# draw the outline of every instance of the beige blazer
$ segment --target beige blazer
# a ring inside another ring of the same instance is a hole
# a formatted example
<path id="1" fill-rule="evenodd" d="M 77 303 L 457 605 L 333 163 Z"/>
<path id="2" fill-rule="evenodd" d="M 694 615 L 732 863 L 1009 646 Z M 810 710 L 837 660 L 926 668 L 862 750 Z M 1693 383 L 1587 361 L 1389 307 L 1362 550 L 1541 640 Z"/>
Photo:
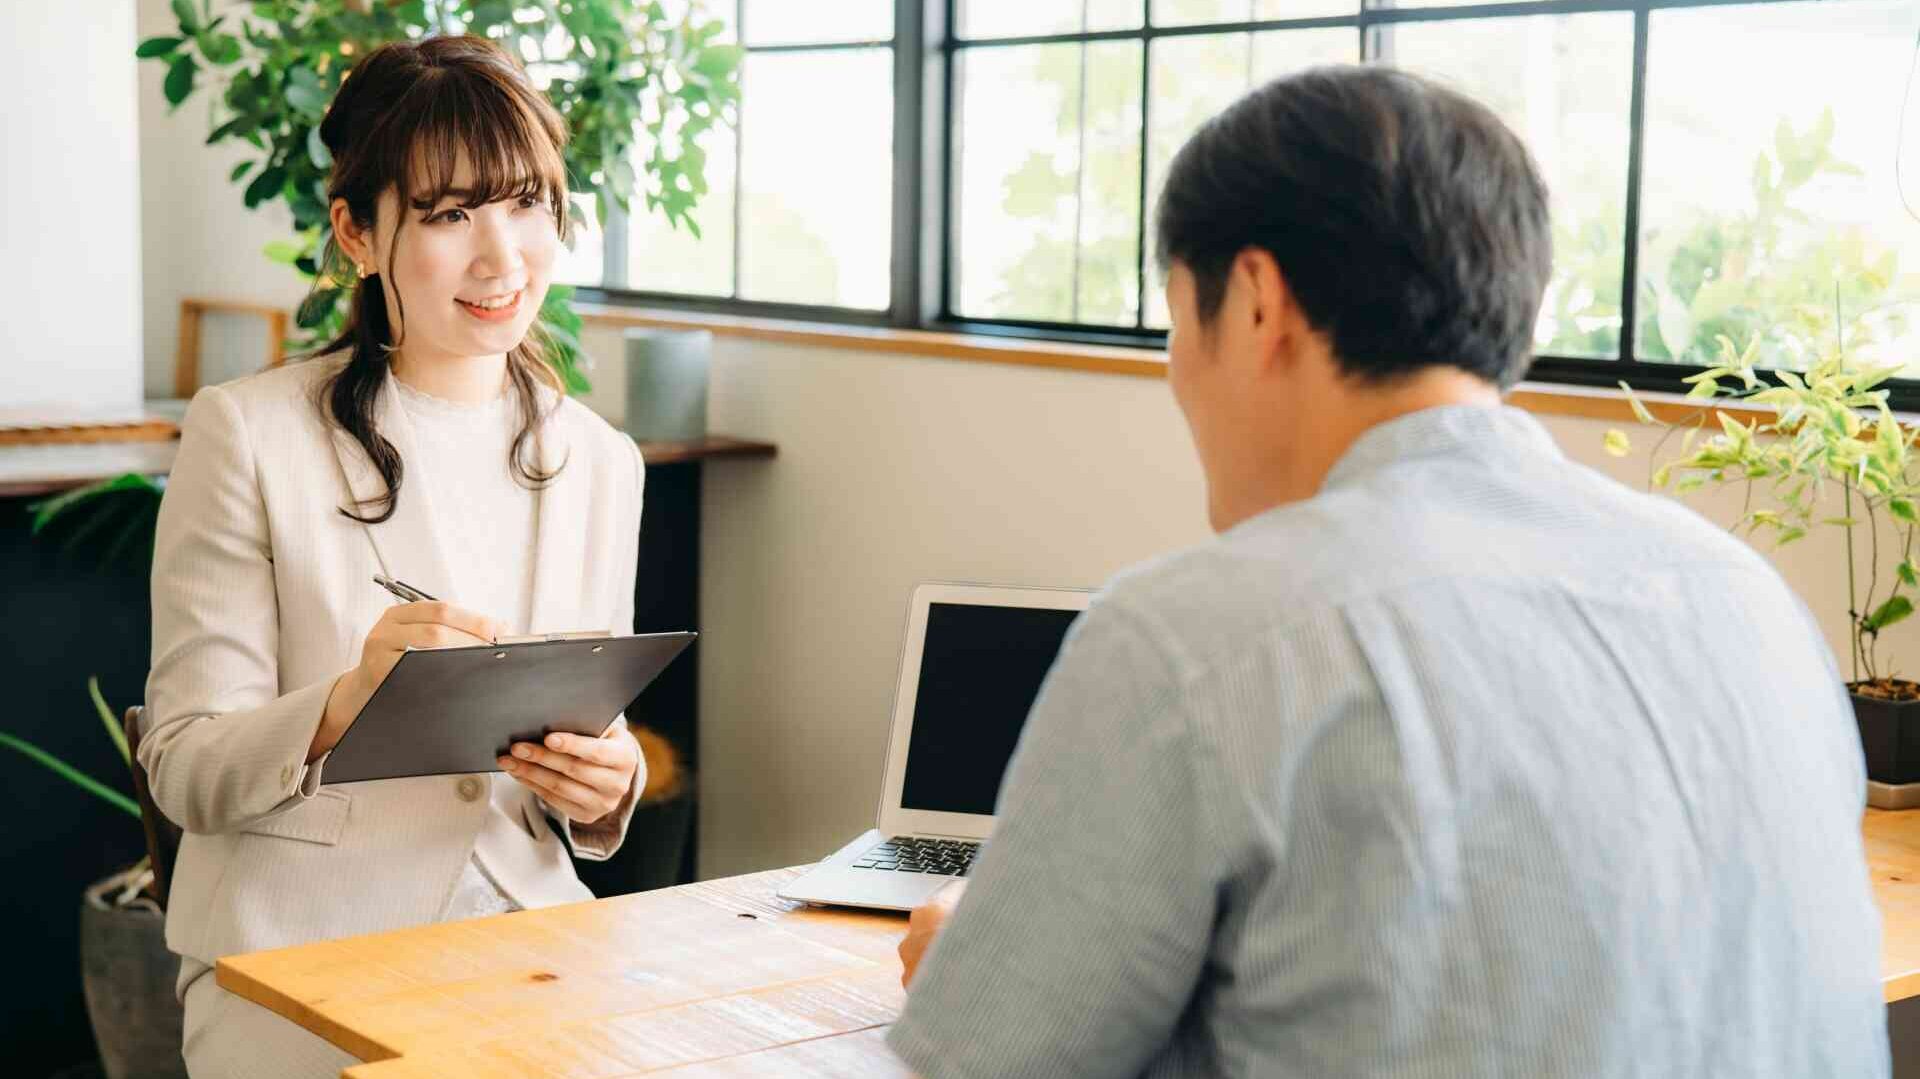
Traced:
<path id="1" fill-rule="evenodd" d="M 167 939 L 172 951 L 208 964 L 224 955 L 421 924 L 441 917 L 466 862 L 476 853 L 503 891 L 528 907 L 591 898 L 575 874 L 554 822 L 584 858 L 603 859 L 618 848 L 633 810 L 634 792 L 606 820 L 575 828 L 504 775 L 439 776 L 324 786 L 325 759 L 303 762 L 333 682 L 357 663 L 364 635 L 394 599 L 370 579 L 384 573 L 456 602 L 459 592 L 435 535 L 433 502 L 459 494 L 404 481 L 395 514 L 371 527 L 342 516 L 335 508 L 382 492 L 379 475 L 353 438 L 325 423 L 310 401 L 311 386 L 345 361 L 331 358 L 290 365 L 199 391 L 190 406 L 159 517 L 152 575 L 153 650 L 140 755 L 160 810 L 186 830 L 168 902 Z M 537 451 L 543 468 L 566 467 L 539 499 L 530 632 L 599 629 L 630 633 L 644 474 L 637 445 L 576 401 L 563 398 Z M 377 426 L 405 461 L 415 459 L 412 432 L 390 378 L 379 399 Z"/>

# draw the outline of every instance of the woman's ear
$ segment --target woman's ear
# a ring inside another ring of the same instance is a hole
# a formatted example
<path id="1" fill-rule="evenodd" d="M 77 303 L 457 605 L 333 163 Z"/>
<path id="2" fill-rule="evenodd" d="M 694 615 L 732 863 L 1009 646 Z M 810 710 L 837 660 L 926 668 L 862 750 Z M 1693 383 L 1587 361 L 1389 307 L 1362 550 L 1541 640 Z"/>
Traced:
<path id="1" fill-rule="evenodd" d="M 335 198 L 330 205 L 330 217 L 335 244 L 343 255 L 354 264 L 360 277 L 364 278 L 377 273 L 378 269 L 372 258 L 372 247 L 370 231 L 361 229 L 355 222 L 347 201 L 341 198 Z"/>

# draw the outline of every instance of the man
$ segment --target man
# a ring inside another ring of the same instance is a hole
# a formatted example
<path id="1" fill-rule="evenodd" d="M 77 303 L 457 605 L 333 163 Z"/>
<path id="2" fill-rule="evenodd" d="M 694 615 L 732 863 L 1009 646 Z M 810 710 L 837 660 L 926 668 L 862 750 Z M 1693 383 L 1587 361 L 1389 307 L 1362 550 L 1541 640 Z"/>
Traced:
<path id="1" fill-rule="evenodd" d="M 999 826 L 966 891 L 917 912 L 904 945 L 910 998 L 889 1043 L 925 1077 L 1266 1076 L 1876 1076 L 1888 1071 L 1874 910 L 1858 831 L 1864 784 L 1860 750 L 1832 657 L 1804 609 L 1763 559 L 1679 506 L 1629 490 L 1565 459 L 1543 428 L 1500 398 L 1523 375 L 1550 263 L 1547 191 L 1517 138 L 1482 106 L 1409 75 L 1375 67 L 1318 69 L 1260 88 L 1207 125 L 1173 162 L 1157 212 L 1157 253 L 1168 270 L 1170 380 L 1206 473 L 1214 541 L 1122 574 L 1076 625 L 1035 707 L 1003 792 Z"/>

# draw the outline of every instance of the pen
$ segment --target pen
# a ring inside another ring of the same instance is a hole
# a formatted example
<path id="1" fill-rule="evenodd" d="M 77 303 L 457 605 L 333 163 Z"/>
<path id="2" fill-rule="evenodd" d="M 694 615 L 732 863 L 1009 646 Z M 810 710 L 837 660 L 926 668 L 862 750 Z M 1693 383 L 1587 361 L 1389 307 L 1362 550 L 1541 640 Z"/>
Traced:
<path id="1" fill-rule="evenodd" d="M 436 602 L 435 597 L 402 582 L 376 574 L 373 578 L 374 582 L 405 602 Z"/>
<path id="2" fill-rule="evenodd" d="M 504 635 L 494 639 L 493 644 L 513 644 L 601 638 L 610 636 L 609 631 L 576 631 L 540 634 L 518 635 Z M 434 597 L 403 582 L 376 574 L 373 579 L 377 584 L 402 600 L 408 602 L 438 602 Z"/>

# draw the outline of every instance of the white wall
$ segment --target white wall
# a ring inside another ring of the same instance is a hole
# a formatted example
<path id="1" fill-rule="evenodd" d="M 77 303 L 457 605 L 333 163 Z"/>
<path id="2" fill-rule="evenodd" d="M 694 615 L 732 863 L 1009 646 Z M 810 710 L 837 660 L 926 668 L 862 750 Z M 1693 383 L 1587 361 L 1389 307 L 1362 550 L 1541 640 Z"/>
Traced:
<path id="1" fill-rule="evenodd" d="M 141 371 L 138 152 L 132 52 L 135 46 L 134 0 L 89 0 L 85 3 L 12 2 L 0 5 L 0 40 L 9 43 L 9 59 L 0 69 L 0 149 L 0 308 L 0 408 L 46 405 L 127 410 L 139 405 Z"/>
<path id="2" fill-rule="evenodd" d="M 872 823 L 878 792 L 906 598 L 914 582 L 933 579 L 1093 587 L 1125 565 L 1208 537 L 1200 475 L 1166 384 L 1157 380 L 721 339 L 716 343 L 711 429 L 778 443 L 774 461 L 717 462 L 706 466 L 702 583 L 701 866 L 703 875 L 722 875 L 812 860 Z M 1777 564 L 1811 604 L 1844 657 L 1845 581 L 1837 539 L 1820 535 L 1784 550 Z M 1599 449 L 1606 422 L 1547 416 L 1545 423 L 1570 455 L 1636 486 L 1644 484 L 1651 439 L 1635 430 L 1636 453 L 1616 460 Z M 597 359 L 595 405 L 617 417 L 622 374 L 618 333 L 596 329 L 585 340 Z M 1892 632 L 1888 650 L 1920 664 L 1920 635 L 1909 624 Z M 1723 522 L 1739 511 L 1728 492 L 1698 496 L 1694 504 Z"/>
<path id="3" fill-rule="evenodd" d="M 165 68 L 153 60 L 138 64 L 140 200 L 145 225 L 140 252 L 145 283 L 141 336 L 145 344 L 145 394 L 172 397 L 180 299 L 190 297 L 265 303 L 292 309 L 306 293 L 305 284 L 291 268 L 268 261 L 261 252 L 268 241 L 292 238 L 292 215 L 279 200 L 249 212 L 241 201 L 246 182 L 229 183 L 228 175 L 238 162 L 263 156 L 247 144 L 231 140 L 209 147 L 204 140 L 215 125 L 210 114 L 212 95 L 204 86 L 176 110 L 170 111 L 161 89 Z M 178 33 L 178 26 L 166 0 L 138 0 L 139 38 Z M 214 382 L 218 348 L 211 337 L 202 350 Z M 216 0 L 215 12 L 241 6 L 229 0 Z M 92 6 L 87 4 L 34 6 L 71 6 L 77 12 Z M 208 326 L 209 335 L 220 333 L 222 327 Z"/>

